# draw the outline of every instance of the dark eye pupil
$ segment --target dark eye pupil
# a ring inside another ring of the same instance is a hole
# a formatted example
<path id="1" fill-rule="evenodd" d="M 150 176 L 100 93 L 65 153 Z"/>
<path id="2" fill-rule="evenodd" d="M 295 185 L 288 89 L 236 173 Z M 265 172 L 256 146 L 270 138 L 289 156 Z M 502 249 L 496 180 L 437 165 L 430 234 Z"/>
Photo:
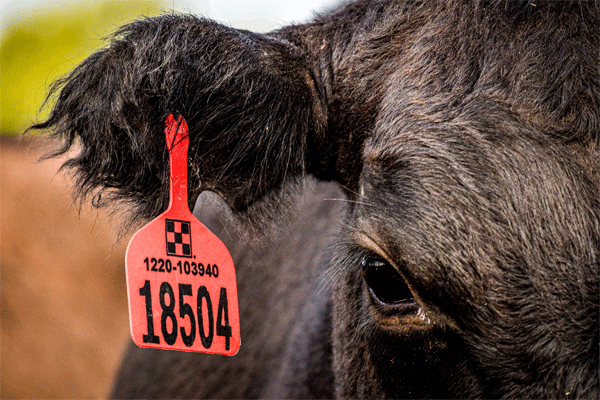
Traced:
<path id="1" fill-rule="evenodd" d="M 386 303 L 396 303 L 404 301 L 413 301 L 413 295 L 402 277 L 395 268 L 383 260 L 366 257 L 362 259 L 363 275 L 365 281 L 379 300 Z"/>

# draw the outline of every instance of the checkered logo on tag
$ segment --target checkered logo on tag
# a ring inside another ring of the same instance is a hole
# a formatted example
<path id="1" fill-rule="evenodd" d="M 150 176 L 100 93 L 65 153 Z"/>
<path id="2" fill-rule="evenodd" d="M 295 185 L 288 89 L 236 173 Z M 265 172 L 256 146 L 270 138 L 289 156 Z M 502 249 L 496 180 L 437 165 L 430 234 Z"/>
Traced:
<path id="1" fill-rule="evenodd" d="M 185 221 L 166 219 L 165 224 L 167 255 L 183 257 L 192 257 L 191 244 L 191 230 L 189 221 Z"/>

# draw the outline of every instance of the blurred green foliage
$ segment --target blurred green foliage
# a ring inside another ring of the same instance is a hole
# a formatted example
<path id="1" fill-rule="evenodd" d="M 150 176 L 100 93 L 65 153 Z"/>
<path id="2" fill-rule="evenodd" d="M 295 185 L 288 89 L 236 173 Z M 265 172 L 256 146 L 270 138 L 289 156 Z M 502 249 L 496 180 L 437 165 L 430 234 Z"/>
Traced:
<path id="1" fill-rule="evenodd" d="M 129 1 L 109 0 L 99 0 L 95 2 L 60 2 L 50 10 L 33 10 L 24 17 L 15 18 L 8 23 L 1 39 L 0 56 L 0 134 L 19 134 L 31 124 L 42 120 L 49 111 L 49 105 L 39 111 L 47 95 L 50 84 L 57 78 L 65 74 L 95 50 L 106 44 L 103 39 L 117 28 L 127 22 L 138 17 L 155 15 L 169 9 L 169 4 L 158 0 L 133 0 Z"/>

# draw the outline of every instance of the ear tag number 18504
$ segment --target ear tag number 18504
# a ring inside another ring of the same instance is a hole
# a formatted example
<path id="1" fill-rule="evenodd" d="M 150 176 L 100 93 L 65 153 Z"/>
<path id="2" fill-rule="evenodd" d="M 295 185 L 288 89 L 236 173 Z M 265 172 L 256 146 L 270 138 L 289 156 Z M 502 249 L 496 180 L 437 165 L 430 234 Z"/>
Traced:
<path id="1" fill-rule="evenodd" d="M 237 353 L 241 344 L 236 276 L 233 261 L 225 245 L 196 218 L 190 212 L 188 204 L 187 157 L 189 138 L 187 123 L 181 116 L 177 120 L 170 114 L 165 121 L 165 131 L 170 164 L 170 203 L 166 211 L 141 229 L 133 236 L 127 248 L 126 259 L 127 286 L 132 339 L 138 346 L 165 349 L 232 355 Z"/>

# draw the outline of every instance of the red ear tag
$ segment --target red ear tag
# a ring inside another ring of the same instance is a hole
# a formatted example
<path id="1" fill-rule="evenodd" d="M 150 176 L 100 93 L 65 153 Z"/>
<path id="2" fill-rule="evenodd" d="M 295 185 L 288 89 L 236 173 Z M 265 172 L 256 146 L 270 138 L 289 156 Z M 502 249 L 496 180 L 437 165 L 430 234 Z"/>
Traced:
<path id="1" fill-rule="evenodd" d="M 141 229 L 133 236 L 127 248 L 126 259 L 127 286 L 132 340 L 139 346 L 143 347 L 231 355 L 236 355 L 241 343 L 236 275 L 232 259 L 224 244 L 190 212 L 188 204 L 187 157 L 189 138 L 187 123 L 181 115 L 177 121 L 170 114 L 165 121 L 165 132 L 170 161 L 170 203 L 166 211 Z"/>

